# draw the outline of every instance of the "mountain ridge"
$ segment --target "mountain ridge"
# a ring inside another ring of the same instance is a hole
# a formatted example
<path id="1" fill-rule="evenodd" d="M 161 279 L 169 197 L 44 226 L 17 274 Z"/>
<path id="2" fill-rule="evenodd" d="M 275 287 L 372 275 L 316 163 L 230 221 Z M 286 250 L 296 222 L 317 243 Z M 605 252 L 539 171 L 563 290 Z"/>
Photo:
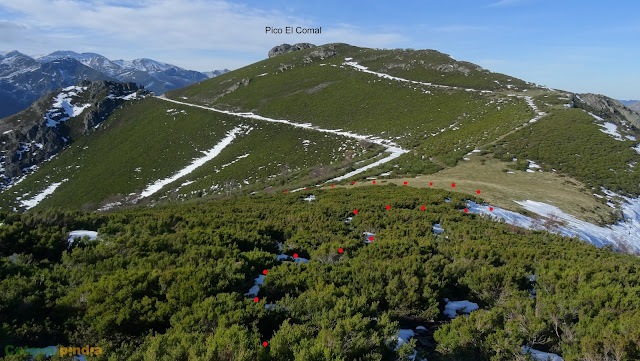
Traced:
<path id="1" fill-rule="evenodd" d="M 163 93 L 168 90 L 201 81 L 228 71 L 227 69 L 214 71 L 209 74 L 184 69 L 170 64 L 144 58 L 137 59 L 130 61 L 112 61 L 98 53 L 78 53 L 71 51 L 57 51 L 34 58 L 14 50 L 0 56 L 0 104 L 0 117 L 8 116 L 26 108 L 33 102 L 50 91 L 77 84 L 82 80 L 101 80 L 127 82 L 133 82 L 159 94 Z M 56 82 L 50 75 L 62 71 L 67 73 L 58 77 L 60 80 Z M 74 61 L 82 65 L 75 64 Z"/>

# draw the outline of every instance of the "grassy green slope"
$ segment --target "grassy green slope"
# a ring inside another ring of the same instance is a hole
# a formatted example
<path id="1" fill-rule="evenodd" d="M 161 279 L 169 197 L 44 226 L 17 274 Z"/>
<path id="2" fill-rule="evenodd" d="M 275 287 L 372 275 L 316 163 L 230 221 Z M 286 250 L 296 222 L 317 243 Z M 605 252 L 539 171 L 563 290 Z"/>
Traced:
<path id="1" fill-rule="evenodd" d="M 341 168 L 345 150 L 355 150 L 354 162 L 373 156 L 380 151 L 380 147 L 364 149 L 352 139 L 276 124 L 252 121 L 205 110 L 175 104 L 152 98 L 126 104 L 117 111 L 94 133 L 79 140 L 57 157 L 46 163 L 35 173 L 26 177 L 23 181 L 0 195 L 4 209 L 19 208 L 19 200 L 30 199 L 52 183 L 68 179 L 38 206 L 95 209 L 107 203 L 130 200 L 148 185 L 159 179 L 167 178 L 190 163 L 192 159 L 202 157 L 202 152 L 211 149 L 234 127 L 243 124 L 253 129 L 247 134 L 240 136 L 217 157 L 183 179 L 178 180 L 150 198 L 155 199 L 177 193 L 192 196 L 224 192 L 224 182 L 230 179 L 234 179 L 233 189 L 260 183 L 259 189 L 272 185 L 280 185 L 278 176 L 283 173 L 284 165 L 288 168 L 284 175 L 284 180 L 303 183 L 305 179 L 310 182 L 310 168 L 321 165 L 330 166 L 319 178 L 334 174 L 336 168 Z M 179 187 L 185 181 L 195 182 L 185 187 Z M 305 151 L 304 140 L 310 141 Z M 232 166 L 223 166 L 237 160 Z"/>
<path id="2" fill-rule="evenodd" d="M 631 148 L 638 142 L 626 139 L 618 140 L 602 132 L 603 128 L 595 124 L 592 116 L 580 109 L 569 109 L 554 112 L 534 124 L 504 138 L 496 145 L 494 151 L 506 161 L 515 157 L 522 160 L 529 159 L 539 161 L 545 171 L 555 170 L 561 172 L 565 172 L 572 175 L 592 188 L 594 192 L 601 193 L 600 186 L 612 191 L 635 195 L 640 195 L 640 169 L 634 166 L 640 161 L 640 154 Z"/>

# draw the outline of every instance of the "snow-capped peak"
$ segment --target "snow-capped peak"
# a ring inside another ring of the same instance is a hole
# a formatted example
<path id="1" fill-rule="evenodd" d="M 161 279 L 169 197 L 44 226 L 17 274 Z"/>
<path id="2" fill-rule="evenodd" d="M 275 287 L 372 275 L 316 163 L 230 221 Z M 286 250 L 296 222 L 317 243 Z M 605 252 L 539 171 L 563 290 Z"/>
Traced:
<path id="1" fill-rule="evenodd" d="M 172 68 L 183 70 L 182 68 L 169 64 L 161 62 L 146 58 L 142 58 L 129 61 L 121 60 L 117 60 L 113 62 L 121 66 L 126 69 L 138 70 L 148 72 L 158 72 L 165 71 Z"/>

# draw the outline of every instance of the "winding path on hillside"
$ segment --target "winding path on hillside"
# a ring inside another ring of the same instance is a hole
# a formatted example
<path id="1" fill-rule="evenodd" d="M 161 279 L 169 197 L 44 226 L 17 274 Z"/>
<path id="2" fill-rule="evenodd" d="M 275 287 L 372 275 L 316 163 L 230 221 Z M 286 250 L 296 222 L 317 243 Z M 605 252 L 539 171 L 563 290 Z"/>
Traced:
<path id="1" fill-rule="evenodd" d="M 379 160 L 338 177 L 332 179 L 327 182 L 343 180 L 385 163 L 389 162 L 408 152 L 393 142 L 382 138 L 362 135 L 345 131 L 322 128 L 308 123 L 297 123 L 287 120 L 264 117 L 251 112 L 233 112 L 191 103 L 179 101 L 167 98 L 163 94 L 156 98 L 166 101 L 192 107 L 194 107 L 243 118 L 259 120 L 268 122 L 285 124 L 300 128 L 338 135 L 360 140 L 365 140 L 383 146 L 386 152 L 391 154 Z"/>

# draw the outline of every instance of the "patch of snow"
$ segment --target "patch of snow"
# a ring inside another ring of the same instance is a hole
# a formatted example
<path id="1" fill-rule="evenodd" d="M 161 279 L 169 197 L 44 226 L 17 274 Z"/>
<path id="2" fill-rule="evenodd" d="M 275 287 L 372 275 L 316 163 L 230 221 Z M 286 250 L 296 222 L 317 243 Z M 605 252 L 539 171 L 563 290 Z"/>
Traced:
<path id="1" fill-rule="evenodd" d="M 404 154 L 409 152 L 398 147 L 388 147 L 387 150 L 391 153 L 386 157 L 362 167 L 338 177 L 329 180 L 326 182 L 339 181 L 346 179 L 370 169 L 386 163 L 391 161 L 399 157 Z"/>
<path id="2" fill-rule="evenodd" d="M 20 202 L 23 207 L 27 210 L 32 208 L 36 206 L 49 195 L 53 194 L 56 189 L 63 183 L 69 179 L 64 179 L 59 182 L 53 183 L 32 198 L 28 200 L 24 200 Z"/>
<path id="3" fill-rule="evenodd" d="M 375 234 L 370 232 L 363 232 L 363 233 L 365 236 L 365 243 L 372 243 L 375 239 Z M 374 240 L 369 240 L 372 239 Z"/>
<path id="4" fill-rule="evenodd" d="M 533 100 L 530 96 L 525 96 L 524 98 L 526 102 L 532 109 L 537 115 L 527 123 L 534 123 L 538 121 L 541 118 L 546 115 L 546 113 L 539 111 Z"/>
<path id="5" fill-rule="evenodd" d="M 466 300 L 458 301 L 451 301 L 445 297 L 446 306 L 445 304 L 444 314 L 448 317 L 452 319 L 456 318 L 460 312 L 461 313 L 468 314 L 474 311 L 479 309 L 479 306 L 475 303 Z"/>
<path id="6" fill-rule="evenodd" d="M 316 200 L 316 197 L 312 194 L 305 198 L 302 199 L 305 201 L 310 202 Z"/>
<path id="7" fill-rule="evenodd" d="M 73 243 L 76 239 L 80 239 L 86 236 L 87 237 L 91 240 L 94 240 L 98 238 L 98 234 L 96 231 L 80 230 L 74 230 L 76 231 L 71 231 L 69 234 L 68 241 L 69 245 L 73 244 Z"/>
<path id="8" fill-rule="evenodd" d="M 599 121 L 604 121 L 604 119 L 603 118 L 596 115 L 590 112 L 588 114 L 590 115 L 595 119 Z"/>
<path id="9" fill-rule="evenodd" d="M 92 104 L 72 104 L 72 98 L 85 91 L 88 87 L 80 87 L 72 86 L 63 89 L 53 98 L 54 100 L 52 107 L 45 115 L 46 123 L 47 127 L 55 127 L 62 122 L 79 115 Z"/>
<path id="10" fill-rule="evenodd" d="M 629 198 L 616 195 L 624 200 L 621 204 L 621 208 L 624 220 L 612 225 L 601 227 L 578 219 L 549 204 L 528 200 L 516 202 L 529 211 L 545 217 L 551 217 L 559 219 L 565 225 L 559 225 L 553 232 L 570 237 L 576 237 L 600 247 L 610 244 L 615 245 L 622 243 L 636 250 L 640 250 L 640 198 Z M 542 230 L 544 229 L 540 223 L 527 216 L 495 207 L 493 211 L 489 211 L 489 207 L 468 201 L 469 212 L 486 214 L 499 219 L 504 219 L 506 223 L 530 229 Z M 616 207 L 611 203 L 611 207 Z M 610 194 L 614 193 L 606 191 Z"/>
<path id="11" fill-rule="evenodd" d="M 121 98 L 119 99 L 128 100 L 126 101 L 136 99 L 140 98 L 144 98 L 144 96 L 138 96 L 137 92 L 134 92 L 124 96 L 119 97 Z"/>
<path id="12" fill-rule="evenodd" d="M 609 122 L 605 122 L 602 124 L 597 124 L 601 127 L 605 129 L 600 129 L 601 132 L 608 134 L 612 136 L 617 140 L 623 140 L 623 139 L 620 133 L 618 133 L 616 124 Z"/>
<path id="13" fill-rule="evenodd" d="M 285 254 L 281 254 L 277 255 L 277 261 L 283 261 L 288 262 L 293 260 L 296 264 L 303 263 L 309 263 L 309 260 L 305 258 L 299 257 L 295 258 L 291 256 L 289 256 Z"/>
<path id="14" fill-rule="evenodd" d="M 147 197 L 157 192 L 165 186 L 189 174 L 207 162 L 214 158 L 235 139 L 238 134 L 243 128 L 242 126 L 238 126 L 229 132 L 224 139 L 223 139 L 211 149 L 205 152 L 203 157 L 193 160 L 193 162 L 172 176 L 168 178 L 158 180 L 152 184 L 148 185 L 141 193 L 137 200 Z"/>
<path id="15" fill-rule="evenodd" d="M 395 348 L 396 351 L 400 346 L 401 346 L 409 342 L 411 338 L 415 336 L 415 332 L 411 329 L 400 329 L 398 333 L 397 340 L 397 344 Z"/>
<path id="16" fill-rule="evenodd" d="M 262 77 L 268 75 L 268 73 L 265 73 L 257 75 L 257 77 Z"/>
<path id="17" fill-rule="evenodd" d="M 531 348 L 527 346 L 522 346 L 522 354 L 524 355 L 529 354 L 533 360 L 538 361 L 563 361 L 563 358 L 556 354 L 539 351 Z"/>
<path id="18" fill-rule="evenodd" d="M 260 286 L 264 284 L 264 281 L 265 275 L 261 275 L 254 279 L 254 284 L 247 293 L 245 293 L 246 296 L 250 296 L 255 297 L 259 294 Z"/>
<path id="19" fill-rule="evenodd" d="M 98 209 L 98 211 L 105 211 L 122 205 L 122 202 L 116 201 L 117 202 L 113 202 L 105 204 L 105 205 Z"/>
<path id="20" fill-rule="evenodd" d="M 433 225 L 432 229 L 435 235 L 436 234 L 440 234 L 444 232 L 444 230 L 441 226 L 441 225 L 437 223 Z"/>
<path id="21" fill-rule="evenodd" d="M 528 160 L 527 161 L 529 162 L 529 166 L 527 166 L 531 169 L 538 169 L 542 167 L 538 165 L 533 161 L 529 160 Z"/>

